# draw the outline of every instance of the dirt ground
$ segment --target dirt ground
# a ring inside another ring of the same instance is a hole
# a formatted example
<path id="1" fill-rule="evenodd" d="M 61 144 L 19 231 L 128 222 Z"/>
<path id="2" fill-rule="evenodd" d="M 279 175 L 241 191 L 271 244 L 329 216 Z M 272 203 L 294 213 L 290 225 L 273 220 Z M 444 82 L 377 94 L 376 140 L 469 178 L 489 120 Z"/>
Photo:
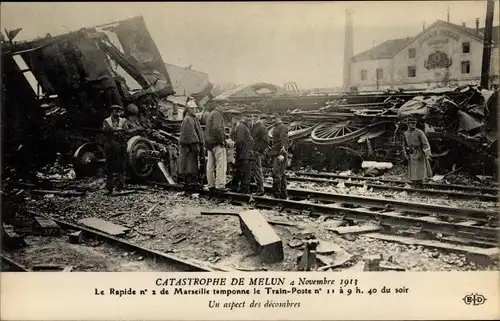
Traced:
<path id="1" fill-rule="evenodd" d="M 59 237 L 50 237 L 30 236 L 24 239 L 27 244 L 27 248 L 9 254 L 15 261 L 27 268 L 35 270 L 57 271 L 71 266 L 71 272 L 87 271 L 92 272 L 146 272 L 162 270 L 172 271 L 176 270 L 162 264 L 157 264 L 134 253 L 125 252 L 104 243 L 90 242 L 86 242 L 82 244 L 69 244 L 67 236 Z"/>
<path id="2" fill-rule="evenodd" d="M 193 258 L 244 271 L 264 270 L 297 271 L 297 257 L 303 251 L 291 247 L 293 238 L 310 231 L 320 240 L 320 244 L 334 243 L 342 248 L 349 259 L 344 264 L 332 270 L 357 269 L 364 255 L 380 255 L 410 271 L 490 270 L 498 269 L 496 265 L 482 267 L 466 262 L 464 255 L 446 253 L 428 249 L 418 246 L 409 246 L 370 239 L 360 236 L 355 239 L 347 239 L 325 229 L 331 222 L 324 219 L 272 210 L 259 210 L 266 218 L 278 221 L 293 222 L 296 226 L 271 225 L 283 241 L 285 256 L 284 262 L 272 264 L 264 264 L 254 252 L 241 232 L 238 217 L 224 215 L 200 215 L 201 210 L 218 210 L 237 213 L 252 208 L 193 196 L 185 197 L 179 194 L 160 190 L 146 190 L 127 195 L 109 197 L 96 185 L 96 189 L 84 197 L 61 198 L 55 195 L 33 196 L 27 200 L 32 211 L 37 211 L 72 221 L 87 217 L 97 217 L 131 228 L 131 232 L 124 236 L 129 241 L 149 248 L 171 253 L 184 258 Z M 129 258 L 107 256 L 106 245 L 101 247 L 82 250 L 67 246 L 68 254 L 62 256 L 69 260 L 66 264 L 78 266 L 78 259 L 71 261 L 72 257 L 92 257 L 89 269 L 116 271 L 131 269 L 135 271 L 164 270 L 164 267 L 154 266 Z M 48 251 L 58 252 L 58 243 L 51 244 L 49 241 Z M 334 254 L 324 254 L 331 259 L 337 259 Z M 50 261 L 51 254 L 47 253 L 46 258 Z"/>

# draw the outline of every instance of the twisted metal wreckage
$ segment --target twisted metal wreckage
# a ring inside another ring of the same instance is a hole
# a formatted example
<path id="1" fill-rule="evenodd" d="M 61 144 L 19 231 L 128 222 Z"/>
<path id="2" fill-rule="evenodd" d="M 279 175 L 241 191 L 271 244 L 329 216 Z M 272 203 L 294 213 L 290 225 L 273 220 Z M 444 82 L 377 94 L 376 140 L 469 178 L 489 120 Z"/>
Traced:
<path id="1" fill-rule="evenodd" d="M 22 163 L 21 173 L 30 172 L 29 168 L 52 162 L 56 154 L 71 155 L 76 174 L 80 177 L 91 175 L 104 163 L 103 138 L 100 127 L 110 105 L 117 103 L 125 106 L 130 103 L 136 104 L 148 130 L 143 134 L 128 139 L 127 149 L 129 173 L 135 179 L 150 179 L 156 172 L 172 183 L 176 181 L 177 147 L 177 135 L 182 117 L 182 108 L 171 96 L 175 94 L 170 78 L 160 54 L 141 16 L 57 36 L 22 42 L 2 41 L 2 120 L 2 140 L 5 165 L 15 170 Z M 295 85 L 282 90 L 277 86 L 266 84 L 255 84 L 252 92 L 241 95 L 222 95 L 211 102 L 220 105 L 228 121 L 237 114 L 258 112 L 264 114 L 274 112 L 282 113 L 290 128 L 292 166 L 314 165 L 320 169 L 337 168 L 347 161 L 349 166 L 360 166 L 359 160 L 401 161 L 401 141 L 407 115 L 415 115 L 421 118 L 421 125 L 429 136 L 436 165 L 444 168 L 459 165 L 483 172 L 495 172 L 497 157 L 497 119 L 498 91 L 485 90 L 472 86 L 421 91 L 389 91 L 382 93 L 345 93 L 337 96 L 321 95 L 301 95 Z M 26 74 L 31 72 L 38 85 L 33 89 Z M 202 105 L 207 98 L 193 95 L 197 104 Z M 22 69 L 19 59 L 28 66 Z"/>
<path id="2" fill-rule="evenodd" d="M 80 177 L 91 174 L 106 161 L 101 145 L 104 139 L 101 130 L 102 120 L 109 115 L 108 109 L 113 104 L 126 105 L 133 103 L 139 107 L 139 115 L 146 129 L 145 133 L 129 138 L 127 146 L 129 173 L 133 178 L 142 179 L 150 177 L 158 164 L 161 171 L 170 180 L 175 179 L 176 139 L 171 133 L 176 131 L 182 118 L 182 109 L 168 97 L 175 94 L 167 69 L 142 17 L 137 17 L 125 20 L 52 37 L 48 35 L 44 38 L 22 42 L 2 41 L 2 91 L 2 120 L 2 140 L 5 164 L 14 170 L 22 164 L 24 168 L 17 168 L 21 173 L 32 172 L 33 168 L 52 162 L 57 154 L 72 155 L 75 172 Z M 30 73 L 34 81 L 28 81 Z"/>

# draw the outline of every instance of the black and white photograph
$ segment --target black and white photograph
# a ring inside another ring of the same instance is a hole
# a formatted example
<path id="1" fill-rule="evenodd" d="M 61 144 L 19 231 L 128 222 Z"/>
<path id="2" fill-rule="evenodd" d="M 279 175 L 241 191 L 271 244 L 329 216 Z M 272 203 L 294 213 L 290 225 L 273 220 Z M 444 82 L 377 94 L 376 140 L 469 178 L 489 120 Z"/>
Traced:
<path id="1" fill-rule="evenodd" d="M 328 278 L 344 272 L 498 271 L 499 254 L 498 147 L 500 37 L 498 0 L 478 1 L 214 2 L 34 2 L 5 2 L 1 4 L 1 269 L 7 272 L 251 272 L 321 272 Z"/>

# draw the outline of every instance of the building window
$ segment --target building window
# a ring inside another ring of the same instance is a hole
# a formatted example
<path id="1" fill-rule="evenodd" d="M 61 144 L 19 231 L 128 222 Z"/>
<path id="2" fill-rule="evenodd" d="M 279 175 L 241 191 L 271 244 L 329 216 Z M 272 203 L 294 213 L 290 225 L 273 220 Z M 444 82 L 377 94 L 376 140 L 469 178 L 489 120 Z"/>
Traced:
<path id="1" fill-rule="evenodd" d="M 470 61 L 462 61 L 461 64 L 461 73 L 464 74 L 469 74 L 470 72 Z"/>
<path id="2" fill-rule="evenodd" d="M 463 42 L 462 45 L 462 53 L 470 53 L 470 43 L 468 42 Z"/>
<path id="3" fill-rule="evenodd" d="M 382 79 L 383 77 L 383 69 L 378 68 L 376 71 L 376 78 L 378 79 Z"/>
<path id="4" fill-rule="evenodd" d="M 361 70 L 361 81 L 365 81 L 367 78 L 367 71 L 365 70 Z"/>
<path id="5" fill-rule="evenodd" d="M 409 78 L 413 78 L 416 77 L 416 67 L 414 66 L 409 66 L 408 69 L 408 76 Z"/>
<path id="6" fill-rule="evenodd" d="M 414 59 L 416 56 L 416 50 L 414 48 L 410 48 L 408 51 L 409 59 Z"/>

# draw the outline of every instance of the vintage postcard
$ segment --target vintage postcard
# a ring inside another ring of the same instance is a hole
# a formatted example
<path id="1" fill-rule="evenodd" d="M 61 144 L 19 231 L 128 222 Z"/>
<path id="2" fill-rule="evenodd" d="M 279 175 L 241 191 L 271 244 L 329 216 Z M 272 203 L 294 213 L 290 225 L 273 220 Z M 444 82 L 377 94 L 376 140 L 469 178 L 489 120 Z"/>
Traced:
<path id="1" fill-rule="evenodd" d="M 1 237 L 0 312 L 3 320 L 369 320 L 500 319 L 499 259 L 498 120 L 500 57 L 499 1 L 482 1 L 188 2 L 35 2 L 5 2 L 1 4 Z"/>

